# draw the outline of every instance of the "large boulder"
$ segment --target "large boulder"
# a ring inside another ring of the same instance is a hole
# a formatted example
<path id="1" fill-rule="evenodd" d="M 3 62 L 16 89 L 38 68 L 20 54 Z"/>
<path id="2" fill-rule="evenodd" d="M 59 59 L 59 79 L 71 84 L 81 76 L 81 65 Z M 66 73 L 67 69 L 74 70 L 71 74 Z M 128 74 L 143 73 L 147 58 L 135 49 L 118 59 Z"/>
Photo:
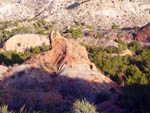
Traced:
<path id="1" fill-rule="evenodd" d="M 150 42 L 150 23 L 142 27 L 141 28 L 138 32 L 135 38 L 137 40 L 143 42 Z"/>
<path id="2" fill-rule="evenodd" d="M 16 35 L 12 37 L 5 42 L 3 46 L 3 49 L 7 51 L 15 51 L 23 53 L 27 50 L 31 49 L 32 47 L 41 46 L 45 44 L 45 45 L 49 45 L 49 41 L 48 37 L 43 35 L 29 34 L 20 34 Z"/>
<path id="3" fill-rule="evenodd" d="M 44 52 L 32 57 L 26 61 L 26 63 L 19 66 L 12 67 L 9 71 L 3 74 L 3 78 L 1 78 L 0 87 L 3 92 L 0 97 L 3 103 L 8 104 L 10 108 L 17 108 L 25 104 L 28 106 L 37 107 L 41 109 L 44 108 L 47 104 L 51 105 L 55 105 L 55 104 L 59 105 L 62 103 L 72 105 L 72 102 L 77 99 L 83 99 L 85 98 L 90 101 L 94 103 L 96 99 L 97 95 L 104 92 L 110 96 L 107 97 L 111 100 L 121 93 L 122 93 L 120 87 L 114 82 L 97 70 L 94 64 L 89 61 L 87 52 L 85 48 L 74 41 L 68 40 L 61 36 L 59 32 L 53 31 L 50 36 L 51 47 L 52 49 L 46 52 Z M 51 108 L 48 108 L 51 110 L 48 112 L 53 112 Z M 114 103 L 114 101 L 111 101 L 112 106 Z M 102 104 L 99 101 L 98 104 Z M 112 92 L 115 91 L 116 93 Z M 112 110 L 115 111 L 115 109 Z M 63 111 L 58 111 L 61 112 Z"/>

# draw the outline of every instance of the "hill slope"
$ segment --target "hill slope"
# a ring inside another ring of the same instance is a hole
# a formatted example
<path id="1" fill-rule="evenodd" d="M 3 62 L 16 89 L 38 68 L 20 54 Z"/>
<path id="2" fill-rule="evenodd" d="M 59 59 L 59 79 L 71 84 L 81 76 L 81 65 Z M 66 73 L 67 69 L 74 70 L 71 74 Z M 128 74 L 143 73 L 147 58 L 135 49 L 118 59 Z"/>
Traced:
<path id="1" fill-rule="evenodd" d="M 126 27 L 138 25 L 143 25 L 150 21 L 150 16 L 149 12 L 150 8 L 150 5 L 148 1 L 136 1 L 132 2 L 127 0 L 120 1 L 122 0 L 77 0 L 25 0 L 10 0 L 12 1 L 5 0 L 3 4 L 2 2 L 0 5 L 1 10 L 0 11 L 0 19 L 1 21 L 6 20 L 13 20 L 26 18 L 30 18 L 34 17 L 43 18 L 48 21 L 53 22 L 59 21 L 59 25 L 60 23 L 63 27 L 63 23 L 70 25 L 74 20 L 78 21 L 82 21 L 91 24 L 95 26 L 99 26 L 102 28 L 111 27 L 113 23 L 114 23 L 122 27 Z M 9 2 L 9 9 L 8 7 L 7 9 L 8 5 L 1 5 L 6 3 L 8 4 Z M 10 13 L 5 13 L 8 12 Z"/>

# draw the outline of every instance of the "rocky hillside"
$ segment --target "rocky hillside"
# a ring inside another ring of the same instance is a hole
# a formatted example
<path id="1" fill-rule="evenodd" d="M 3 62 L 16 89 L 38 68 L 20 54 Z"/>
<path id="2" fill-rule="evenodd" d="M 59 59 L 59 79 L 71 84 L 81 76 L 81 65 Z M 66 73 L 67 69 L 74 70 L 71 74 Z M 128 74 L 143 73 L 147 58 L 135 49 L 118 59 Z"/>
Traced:
<path id="1" fill-rule="evenodd" d="M 128 0 L 77 0 L 27 0 L 5 0 L 4 2 L 0 3 L 0 19 L 1 21 L 8 20 L 13 20 L 29 18 L 35 17 L 44 19 L 50 22 L 55 22 L 59 21 L 59 28 L 64 26 L 63 24 L 67 25 L 71 25 L 73 21 L 78 21 L 85 22 L 92 25 L 102 28 L 109 28 L 113 25 L 111 24 L 116 24 L 120 26 L 121 27 L 139 26 L 144 25 L 148 23 L 150 19 L 150 12 L 149 14 L 150 9 L 150 5 L 148 1 L 146 0 L 132 0 L 134 1 Z"/>
<path id="2" fill-rule="evenodd" d="M 89 61 L 88 56 L 86 49 L 82 46 L 73 41 L 70 41 L 62 37 L 59 33 L 54 31 L 50 36 L 51 44 L 51 50 L 44 52 L 32 57 L 26 61 L 26 63 L 21 65 L 7 68 L 8 67 L 1 66 L 0 68 L 4 70 L 0 74 L 0 86 L 1 94 L 0 98 L 3 103 L 8 105 L 12 109 L 16 109 L 25 104 L 29 107 L 33 107 L 34 109 L 38 109 L 49 110 L 49 112 L 55 113 L 57 109 L 52 109 L 46 108 L 47 105 L 54 104 L 63 104 L 65 107 L 71 105 L 73 101 L 77 99 L 81 99 L 85 98 L 91 102 L 96 103 L 98 107 L 97 108 L 98 111 L 103 111 L 108 112 L 115 111 L 119 113 L 124 110 L 114 104 L 119 94 L 122 94 L 120 87 L 114 82 L 97 70 L 94 64 Z M 107 99 L 100 99 L 100 94 L 103 98 L 104 94 L 107 95 Z M 61 110 L 58 112 L 63 112 L 64 108 L 60 106 L 57 110 Z M 96 99 L 99 98 L 100 100 Z"/>

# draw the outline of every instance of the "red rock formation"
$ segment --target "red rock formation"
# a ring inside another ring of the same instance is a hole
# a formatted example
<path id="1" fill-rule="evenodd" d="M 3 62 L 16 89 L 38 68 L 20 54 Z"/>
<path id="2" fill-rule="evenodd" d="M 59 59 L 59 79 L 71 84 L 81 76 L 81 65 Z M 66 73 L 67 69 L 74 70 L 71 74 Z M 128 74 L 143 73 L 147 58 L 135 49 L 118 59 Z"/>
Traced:
<path id="1" fill-rule="evenodd" d="M 146 25 L 139 30 L 135 38 L 137 40 L 143 42 L 150 42 L 150 23 Z"/>
<path id="2" fill-rule="evenodd" d="M 25 63 L 29 64 L 23 64 L 19 66 L 13 67 L 10 71 L 3 74 L 0 78 L 0 88 L 5 94 L 1 94 L 0 98 L 4 103 L 16 108 L 24 104 L 31 106 L 37 105 L 43 107 L 48 104 L 56 103 L 58 104 L 63 102 L 72 104 L 73 100 L 78 98 L 82 99 L 85 98 L 93 101 L 94 103 L 97 94 L 101 92 L 109 93 L 109 97 L 112 101 L 116 95 L 122 93 L 119 86 L 114 82 L 97 70 L 94 64 L 89 61 L 87 52 L 85 48 L 77 43 L 72 41 L 70 41 L 61 36 L 58 32 L 52 31 L 50 39 L 52 49 L 46 52 L 37 55 L 32 57 Z M 111 91 L 112 87 L 116 92 L 115 94 Z M 111 111 L 116 111 L 114 106 Z M 114 105 L 113 100 L 110 105 Z M 117 107 L 118 112 L 119 107 Z"/>
<path id="3" fill-rule="evenodd" d="M 59 32 L 52 31 L 52 32 L 50 36 L 50 40 L 52 49 L 50 51 L 42 53 L 34 57 L 30 58 L 27 62 L 27 63 L 38 64 L 42 64 L 49 63 L 54 66 L 57 66 L 57 68 L 65 64 L 70 64 L 68 65 L 73 66 L 75 64 L 85 63 L 89 65 L 91 68 L 96 69 L 95 65 L 89 61 L 87 52 L 85 48 L 77 43 L 73 42 L 75 41 L 70 41 L 65 38 L 61 36 Z"/>

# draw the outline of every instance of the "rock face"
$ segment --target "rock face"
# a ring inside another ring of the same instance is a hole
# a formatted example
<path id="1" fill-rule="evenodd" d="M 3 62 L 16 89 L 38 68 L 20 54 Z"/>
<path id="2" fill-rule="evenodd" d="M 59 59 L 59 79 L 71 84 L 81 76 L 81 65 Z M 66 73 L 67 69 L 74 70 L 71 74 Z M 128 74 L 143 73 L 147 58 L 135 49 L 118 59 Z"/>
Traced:
<path id="1" fill-rule="evenodd" d="M 1 75 L 2 74 L 4 73 L 7 72 L 8 68 L 2 65 L 0 65 L 0 77 Z"/>
<path id="2" fill-rule="evenodd" d="M 123 51 L 119 54 L 112 54 L 112 56 L 124 56 L 128 55 L 133 56 L 135 54 L 133 52 L 128 49 L 127 49 Z"/>
<path id="3" fill-rule="evenodd" d="M 16 3 L 18 2 L 14 3 L 9 2 L 11 1 L 3 2 L 6 0 L 2 1 L 1 0 L 0 7 L 0 16 L 1 14 L 0 19 L 2 21 L 8 21 L 21 20 L 25 19 L 32 18 L 36 15 L 34 15 L 34 11 L 31 6 L 30 8 L 22 4 Z"/>
<path id="4" fill-rule="evenodd" d="M 150 42 L 150 24 L 148 24 L 146 25 L 139 30 L 135 38 L 137 40 L 143 42 Z"/>
<path id="5" fill-rule="evenodd" d="M 47 52 L 43 53 L 42 53 L 34 57 L 33 57 L 26 62 L 31 62 L 33 64 L 43 64 L 47 62 L 51 64 L 52 65 L 58 66 L 58 69 L 64 65 L 65 64 L 72 66 L 75 64 L 85 64 L 83 63 L 90 65 L 88 66 L 92 68 L 90 69 L 96 69 L 94 65 L 95 64 L 93 64 L 89 61 L 88 56 L 86 49 L 82 46 L 81 47 L 78 43 L 74 43 L 76 42 L 70 40 L 69 42 L 66 38 L 65 38 L 61 36 L 59 32 L 54 32 L 54 30 L 51 34 L 50 39 L 50 43 L 52 44 L 50 44 L 52 48 L 53 49 Z"/>
<path id="6" fill-rule="evenodd" d="M 108 97 L 110 101 L 109 106 L 114 104 L 114 99 L 122 92 L 118 85 L 111 80 L 96 69 L 95 65 L 89 61 L 88 56 L 86 49 L 77 43 L 72 41 L 70 41 L 61 36 L 59 32 L 53 31 L 50 36 L 51 47 L 52 49 L 46 52 L 44 52 L 32 57 L 26 61 L 26 63 L 19 66 L 12 67 L 9 71 L 3 74 L 0 78 L 1 82 L 0 83 L 0 87 L 3 92 L 0 97 L 2 101 L 6 104 L 8 104 L 10 108 L 17 108 L 25 104 L 33 108 L 38 106 L 39 109 L 45 109 L 45 105 L 50 104 L 62 104 L 66 106 L 72 105 L 73 100 L 86 98 L 88 100 L 94 103 L 96 101 L 100 107 L 102 103 L 96 100 L 96 96 L 102 92 L 104 92 L 109 95 Z M 119 110 L 122 111 L 118 106 L 109 110 L 108 112 Z M 104 108 L 108 107 L 107 105 L 103 106 L 102 112 L 106 110 Z M 51 113 L 56 112 L 51 109 L 49 109 Z M 116 91 L 116 93 L 113 93 L 112 89 Z M 62 112 L 62 108 L 60 106 L 61 110 L 58 112 Z"/>
<path id="7" fill-rule="evenodd" d="M 78 43 L 82 43 L 92 46 L 97 46 L 110 47 L 118 47 L 118 43 L 112 40 L 111 40 L 104 38 L 97 39 L 93 37 L 80 37 L 82 38 L 72 39 L 73 40 L 74 40 L 78 42 Z"/>
<path id="8" fill-rule="evenodd" d="M 19 34 L 17 35 L 16 35 L 11 38 L 4 43 L 3 49 L 7 51 L 15 51 L 23 53 L 27 50 L 31 49 L 32 47 L 41 46 L 44 44 L 47 45 L 49 45 L 49 40 L 47 36 L 38 35 L 32 34 Z"/>
<path id="9" fill-rule="evenodd" d="M 66 24 L 71 26 L 74 20 L 79 21 L 85 22 L 89 24 L 91 24 L 95 26 L 100 26 L 103 28 L 110 28 L 114 22 L 115 23 L 121 27 L 132 27 L 136 25 L 143 25 L 148 23 L 150 19 L 149 8 L 150 10 L 150 3 L 145 0 L 136 0 L 132 1 L 128 0 L 82 0 L 78 1 L 74 0 L 3 0 L 8 2 L 6 4 L 10 3 L 13 7 L 14 4 L 18 4 L 15 9 L 11 13 L 12 9 L 5 7 L 8 5 L 2 6 L 0 8 L 4 9 L 5 10 L 0 12 L 1 18 L 1 20 L 5 20 L 8 19 L 12 20 L 18 19 L 21 14 L 22 16 L 22 14 L 26 16 L 30 15 L 34 15 L 36 17 L 44 19 L 50 22 L 57 21 L 59 21 L 59 24 L 61 24 L 60 20 L 61 21 Z M 27 7 L 28 7 L 28 10 L 25 8 L 18 8 L 22 6 Z M 27 11 L 30 9 L 32 9 L 31 11 Z M 6 17 L 8 17 L 6 19 L 2 19 Z M 18 13 L 13 13 L 13 12 L 17 12 Z"/>

